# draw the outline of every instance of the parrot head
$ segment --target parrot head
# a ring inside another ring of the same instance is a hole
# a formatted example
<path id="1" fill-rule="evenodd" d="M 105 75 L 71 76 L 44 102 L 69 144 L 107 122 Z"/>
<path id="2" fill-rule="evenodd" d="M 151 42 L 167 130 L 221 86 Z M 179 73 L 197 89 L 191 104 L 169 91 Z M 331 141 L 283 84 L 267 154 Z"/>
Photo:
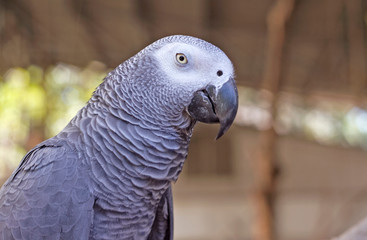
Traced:
<path id="1" fill-rule="evenodd" d="M 172 86 L 178 86 L 186 93 L 188 101 L 186 104 L 186 110 L 194 121 L 198 121 L 206 123 L 220 123 L 220 128 L 218 133 L 216 139 L 220 138 L 229 128 L 233 122 L 237 112 L 238 104 L 238 94 L 234 79 L 234 69 L 230 60 L 223 51 L 211 44 L 203 40 L 188 36 L 177 35 L 164 38 L 157 41 L 159 46 L 154 52 L 154 56 L 161 70 L 165 75 L 164 79 Z"/>

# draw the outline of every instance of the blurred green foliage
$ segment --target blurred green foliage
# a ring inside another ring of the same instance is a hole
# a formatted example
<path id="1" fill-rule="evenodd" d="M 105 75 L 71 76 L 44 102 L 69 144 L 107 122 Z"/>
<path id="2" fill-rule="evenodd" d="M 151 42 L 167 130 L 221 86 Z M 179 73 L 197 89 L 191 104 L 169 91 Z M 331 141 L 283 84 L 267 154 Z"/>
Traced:
<path id="1" fill-rule="evenodd" d="M 0 178 L 8 175 L 9 169 L 14 169 L 27 151 L 41 141 L 46 138 L 52 137 L 65 127 L 70 120 L 85 104 L 90 97 L 95 88 L 100 84 L 105 76 L 107 71 L 104 65 L 98 62 L 93 62 L 83 70 L 74 66 L 63 64 L 52 66 L 44 70 L 36 66 L 31 66 L 27 68 L 13 68 L 8 70 L 0 79 Z"/>

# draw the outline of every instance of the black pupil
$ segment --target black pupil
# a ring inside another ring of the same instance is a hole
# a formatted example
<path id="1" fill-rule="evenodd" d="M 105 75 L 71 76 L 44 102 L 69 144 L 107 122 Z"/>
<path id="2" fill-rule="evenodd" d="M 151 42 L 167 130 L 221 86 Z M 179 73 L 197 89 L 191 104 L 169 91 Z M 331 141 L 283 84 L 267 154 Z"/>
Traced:
<path id="1" fill-rule="evenodd" d="M 186 60 L 185 59 L 184 56 L 179 56 L 179 60 L 182 61 Z"/>
<path id="2" fill-rule="evenodd" d="M 220 69 L 218 72 L 217 70 L 217 75 L 220 76 L 224 75 L 223 74 L 223 73 Z"/>

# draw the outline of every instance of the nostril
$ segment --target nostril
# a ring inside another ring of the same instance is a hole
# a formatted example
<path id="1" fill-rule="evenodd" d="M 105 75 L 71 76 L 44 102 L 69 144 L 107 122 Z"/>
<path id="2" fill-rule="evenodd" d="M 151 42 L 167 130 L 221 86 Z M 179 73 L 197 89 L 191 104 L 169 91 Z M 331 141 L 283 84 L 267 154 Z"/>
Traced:
<path id="1" fill-rule="evenodd" d="M 224 73 L 220 70 L 218 70 L 217 73 L 218 76 L 222 76 L 223 74 Z"/>

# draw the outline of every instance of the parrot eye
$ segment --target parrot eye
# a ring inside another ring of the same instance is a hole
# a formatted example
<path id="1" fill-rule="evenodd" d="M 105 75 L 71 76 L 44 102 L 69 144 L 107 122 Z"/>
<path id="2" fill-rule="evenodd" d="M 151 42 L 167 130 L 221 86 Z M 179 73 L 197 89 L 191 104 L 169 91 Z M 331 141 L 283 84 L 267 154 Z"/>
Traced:
<path id="1" fill-rule="evenodd" d="M 187 64 L 188 61 L 186 56 L 185 55 L 181 53 L 177 53 L 176 55 L 176 59 L 178 63 L 183 64 Z"/>

